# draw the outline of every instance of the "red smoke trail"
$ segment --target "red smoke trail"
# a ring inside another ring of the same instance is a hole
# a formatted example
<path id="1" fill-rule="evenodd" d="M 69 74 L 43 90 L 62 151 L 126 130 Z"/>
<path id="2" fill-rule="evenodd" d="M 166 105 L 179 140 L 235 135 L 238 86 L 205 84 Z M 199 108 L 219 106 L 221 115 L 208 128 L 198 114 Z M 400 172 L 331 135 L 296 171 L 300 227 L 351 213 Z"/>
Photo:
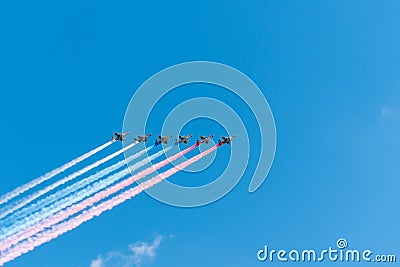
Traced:
<path id="1" fill-rule="evenodd" d="M 2 266 L 6 263 L 32 250 L 36 247 L 48 242 L 67 232 L 76 228 L 85 222 L 95 217 L 100 215 L 104 212 L 111 209 L 120 204 L 132 198 L 147 189 L 155 185 L 205 156 L 220 147 L 219 144 L 202 153 L 154 177 L 149 180 L 122 193 L 104 202 L 97 205 L 66 221 L 53 226 L 49 229 L 42 232 L 35 236 L 29 238 L 25 241 L 17 245 L 13 248 L 4 252 L 0 259 L 0 266 Z"/>
<path id="2" fill-rule="evenodd" d="M 97 193 L 91 197 L 86 199 L 81 202 L 71 206 L 68 208 L 53 215 L 53 216 L 43 220 L 28 228 L 20 232 L 13 235 L 2 242 L 2 249 L 11 247 L 12 245 L 21 240 L 23 240 L 32 236 L 47 228 L 52 226 L 87 208 L 132 184 L 142 178 L 143 178 L 185 154 L 194 149 L 198 145 L 194 145 L 160 162 L 155 164 L 140 172 L 122 181 L 117 184 Z"/>
<path id="3" fill-rule="evenodd" d="M 50 179 L 58 174 L 59 174 L 71 167 L 86 159 L 107 147 L 113 143 L 110 141 L 77 158 L 67 163 L 62 166 L 51 171 L 45 174 L 26 184 L 19 187 L 8 193 L 7 193 L 0 197 L 0 204 L 6 203 L 7 202 L 23 193 L 32 188 Z"/>

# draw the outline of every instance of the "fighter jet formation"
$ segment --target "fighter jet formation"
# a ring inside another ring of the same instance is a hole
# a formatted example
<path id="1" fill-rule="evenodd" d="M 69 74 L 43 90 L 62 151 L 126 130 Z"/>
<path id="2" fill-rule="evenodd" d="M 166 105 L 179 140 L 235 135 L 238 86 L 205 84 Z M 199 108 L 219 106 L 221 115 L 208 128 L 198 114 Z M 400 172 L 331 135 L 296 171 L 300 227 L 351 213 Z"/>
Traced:
<path id="1" fill-rule="evenodd" d="M 155 146 L 157 146 L 161 144 L 168 144 L 169 141 L 172 137 L 172 135 L 164 136 L 159 135 L 155 142 Z M 190 138 L 193 137 L 193 134 L 190 134 L 185 136 L 180 135 L 179 134 L 178 139 L 175 140 L 175 145 L 179 145 L 180 143 L 187 144 L 188 144 Z M 212 134 L 208 136 L 204 136 L 202 135 L 198 137 L 201 138 L 196 141 L 197 146 L 203 143 L 207 145 L 211 141 L 214 136 L 214 134 Z M 219 145 L 227 144 L 230 145 L 235 136 L 221 136 L 221 139 L 217 141 Z M 122 143 L 125 139 L 125 136 L 130 133 L 128 132 L 122 133 L 114 132 L 114 135 L 111 140 L 114 141 L 120 140 Z M 143 143 L 147 142 L 149 138 L 149 137 L 153 135 L 149 133 L 150 134 L 142 135 L 137 135 L 134 139 L 135 142 L 143 142 Z"/>
<path id="2" fill-rule="evenodd" d="M 174 149 L 168 143 L 172 135 L 165 136 L 159 135 L 155 143 L 161 145 L 168 144 L 162 149 L 154 149 L 153 145 L 140 146 L 139 142 L 146 143 L 152 134 L 139 135 L 134 138 L 126 139 L 129 132 L 118 133 L 114 132 L 110 140 L 56 168 L 24 184 L 5 194 L 0 196 L 0 227 L 0 266 L 78 227 L 84 223 L 136 196 L 147 189 L 153 187 L 220 148 L 224 144 L 230 144 L 234 136 L 222 137 L 218 143 L 211 140 L 215 135 L 202 136 L 193 144 L 189 145 L 189 140 L 193 135 L 177 135 L 176 144 L 184 143 L 187 147 L 180 149 L 175 148 L 175 152 L 165 155 L 167 150 Z M 69 169 L 86 160 L 110 146 L 117 140 L 125 142 L 124 146 L 116 151 L 108 151 L 107 155 L 83 166 L 76 171 Z M 136 146 L 138 146 L 138 150 L 124 159 L 99 168 L 97 168 Z M 200 144 L 210 144 L 207 149 L 201 150 L 187 158 L 181 157 L 197 149 Z M 69 173 L 55 181 L 50 181 L 52 178 L 69 171 Z M 179 159 L 183 160 L 177 164 L 169 164 Z M 155 160 L 164 155 L 165 159 Z M 146 181 L 135 184 L 142 179 Z M 147 153 L 147 157 L 140 157 Z M 128 164 L 130 168 L 123 168 Z M 29 195 L 25 194 L 29 189 Z"/>

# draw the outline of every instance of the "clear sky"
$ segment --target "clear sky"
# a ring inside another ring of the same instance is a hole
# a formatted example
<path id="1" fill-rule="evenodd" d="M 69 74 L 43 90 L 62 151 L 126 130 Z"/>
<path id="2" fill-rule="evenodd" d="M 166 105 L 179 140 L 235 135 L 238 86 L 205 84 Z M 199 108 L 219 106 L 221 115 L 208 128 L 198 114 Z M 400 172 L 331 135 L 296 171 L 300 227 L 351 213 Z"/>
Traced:
<path id="1" fill-rule="evenodd" d="M 256 253 L 266 244 L 275 249 L 320 249 L 335 245 L 337 239 L 344 236 L 352 248 L 371 249 L 379 253 L 398 253 L 400 236 L 399 198 L 400 120 L 400 1 L 389 1 L 202 1 L 194 3 L 157 1 L 136 3 L 132 1 L 50 1 L 3 1 L 0 5 L 0 85 L 1 147 L 0 193 L 5 193 L 109 140 L 112 132 L 121 129 L 125 110 L 136 89 L 153 74 L 171 65 L 192 60 L 209 60 L 230 65 L 242 71 L 257 83 L 271 106 L 277 127 L 277 149 L 274 163 L 266 181 L 259 190 L 252 194 L 247 191 L 258 153 L 252 154 L 248 170 L 239 184 L 223 199 L 205 207 L 187 209 L 168 206 L 142 194 L 78 228 L 6 265 L 12 267 L 89 267 L 97 258 L 110 261 L 109 252 L 129 253 L 129 245 L 144 242 L 154 246 L 155 255 L 139 264 L 145 266 L 261 266 L 273 263 L 257 261 Z M 223 156 L 229 148 L 224 146 L 209 170 L 196 174 L 178 174 L 172 178 L 176 183 L 189 184 L 185 179 L 210 181 L 226 167 L 227 161 Z M 240 110 L 251 128 L 253 123 L 241 103 L 232 103 L 209 86 L 192 85 L 176 96 L 185 99 L 200 96 L 214 96 Z M 223 131 L 211 122 L 199 120 L 186 126 L 188 133 L 207 134 L 215 127 L 216 135 Z M 175 101 L 161 102 L 158 109 L 161 114 L 172 109 Z M 155 115 L 152 124 L 159 128 L 165 117 Z M 97 158 L 117 149 L 118 143 L 101 153 Z M 288 265 L 305 266 L 305 263 L 281 263 Z"/>

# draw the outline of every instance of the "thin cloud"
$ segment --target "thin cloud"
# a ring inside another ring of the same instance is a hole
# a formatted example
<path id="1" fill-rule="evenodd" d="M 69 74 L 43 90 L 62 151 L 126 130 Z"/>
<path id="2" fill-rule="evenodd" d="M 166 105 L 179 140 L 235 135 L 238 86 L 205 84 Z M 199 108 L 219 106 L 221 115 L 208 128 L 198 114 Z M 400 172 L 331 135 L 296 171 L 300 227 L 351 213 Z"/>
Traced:
<path id="1" fill-rule="evenodd" d="M 400 116 L 400 90 L 397 89 L 400 89 L 399 85 L 394 93 L 388 97 L 380 108 L 380 113 L 381 117 L 396 117 Z"/>
<path id="2" fill-rule="evenodd" d="M 90 267 L 102 267 L 103 265 L 103 260 L 100 255 L 99 257 L 91 262 Z"/>
<path id="3" fill-rule="evenodd" d="M 156 250 L 160 245 L 163 238 L 161 235 L 157 235 L 154 240 L 150 243 L 139 241 L 133 244 L 129 245 L 129 250 L 126 252 L 116 251 L 108 252 L 106 256 L 99 255 L 97 259 L 93 260 L 90 265 L 90 267 L 131 267 L 140 266 L 143 264 L 151 262 L 156 256 Z"/>
<path id="4" fill-rule="evenodd" d="M 130 249 L 133 253 L 134 263 L 139 264 L 145 259 L 149 258 L 151 259 L 155 257 L 155 251 L 159 246 L 162 240 L 162 235 L 161 237 L 160 235 L 156 237 L 152 243 L 153 244 L 149 244 L 145 242 L 140 242 L 140 241 L 132 245 L 130 245 Z"/>
<path id="5" fill-rule="evenodd" d="M 382 117 L 386 117 L 399 115 L 400 114 L 400 110 L 387 105 L 383 105 L 380 110 L 380 113 Z"/>

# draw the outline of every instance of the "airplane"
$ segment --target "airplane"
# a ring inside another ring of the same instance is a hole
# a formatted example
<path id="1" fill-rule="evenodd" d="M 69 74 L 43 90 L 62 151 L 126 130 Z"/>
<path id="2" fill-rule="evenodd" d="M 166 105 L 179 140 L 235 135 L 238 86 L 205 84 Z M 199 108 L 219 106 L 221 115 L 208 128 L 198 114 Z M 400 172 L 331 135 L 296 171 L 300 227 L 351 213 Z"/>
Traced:
<path id="1" fill-rule="evenodd" d="M 200 136 L 200 140 L 197 140 L 197 145 L 201 144 L 202 143 L 208 144 L 210 140 L 214 137 L 214 134 L 209 135 L 211 136 Z"/>
<path id="2" fill-rule="evenodd" d="M 158 138 L 155 142 L 156 147 L 157 146 L 163 143 L 166 144 L 168 144 L 169 139 L 173 136 L 171 135 L 167 135 L 169 136 L 158 136 L 159 140 Z"/>
<path id="3" fill-rule="evenodd" d="M 139 135 L 136 135 L 138 136 L 133 139 L 137 142 L 146 142 L 151 135 L 152 137 L 152 134 L 147 134 L 143 136 Z"/>
<path id="4" fill-rule="evenodd" d="M 219 140 L 219 143 L 217 144 L 221 145 L 226 144 L 230 145 L 231 141 L 232 143 L 232 139 L 233 139 L 237 136 L 229 136 L 227 137 L 221 136 L 222 140 Z"/>
<path id="5" fill-rule="evenodd" d="M 188 144 L 189 139 L 194 135 L 190 134 L 189 135 L 183 136 L 179 135 L 175 142 L 175 145 L 178 145 L 180 143 Z"/>
<path id="6" fill-rule="evenodd" d="M 118 140 L 121 140 L 122 143 L 125 139 L 125 137 L 128 133 L 129 135 L 129 132 L 121 133 L 115 132 L 112 134 L 116 135 L 112 137 L 111 140 L 112 141 L 114 142 Z"/>

